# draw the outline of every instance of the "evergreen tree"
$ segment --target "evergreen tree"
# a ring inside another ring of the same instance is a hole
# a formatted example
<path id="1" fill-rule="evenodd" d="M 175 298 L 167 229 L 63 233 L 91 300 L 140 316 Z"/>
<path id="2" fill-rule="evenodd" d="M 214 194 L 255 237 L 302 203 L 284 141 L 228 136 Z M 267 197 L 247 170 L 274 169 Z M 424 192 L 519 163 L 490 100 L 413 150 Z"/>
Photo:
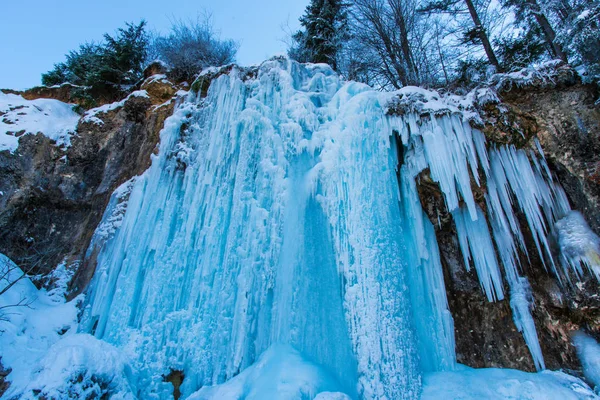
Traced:
<path id="1" fill-rule="evenodd" d="M 88 43 L 81 45 L 78 50 L 69 52 L 64 63 L 55 64 L 54 69 L 42 75 L 42 84 L 47 85 L 55 85 L 69 83 L 81 86 L 79 96 L 87 99 L 92 106 L 95 98 L 102 97 L 108 100 L 118 97 L 130 86 L 134 84 L 142 78 L 142 71 L 148 45 L 148 39 L 145 29 L 145 20 L 137 24 L 127 23 L 125 28 L 119 29 L 114 37 L 108 34 L 104 35 L 104 44 Z"/>
<path id="2" fill-rule="evenodd" d="M 551 0 L 547 7 L 554 13 L 554 18 L 558 21 L 557 26 L 557 33 L 556 40 L 569 55 L 570 61 L 573 65 L 580 65 L 585 67 L 585 79 L 600 82 L 600 0 Z"/>
<path id="3" fill-rule="evenodd" d="M 292 36 L 296 44 L 289 50 L 289 56 L 303 62 L 327 63 L 337 70 L 338 66 L 338 56 L 344 39 L 348 34 L 346 4 L 340 0 L 311 0 L 311 2 L 307 7 L 305 13 L 300 19 L 303 30 L 299 31 Z"/>
<path id="4" fill-rule="evenodd" d="M 537 0 L 505 0 L 504 3 L 507 6 L 513 6 L 516 11 L 517 17 L 522 19 L 533 20 L 540 27 L 547 45 L 548 50 L 552 57 L 560 59 L 565 62 L 567 62 L 567 56 L 562 46 L 557 39 L 555 30 L 552 25 L 548 15 Z"/>
<path id="5" fill-rule="evenodd" d="M 536 25 L 526 24 L 519 24 L 522 29 L 516 30 L 519 33 L 516 35 L 498 38 L 494 43 L 501 65 L 508 71 L 521 69 L 541 60 L 546 52 L 546 44 L 540 27 Z"/>
<path id="6" fill-rule="evenodd" d="M 130 85 L 136 83 L 142 76 L 143 68 L 143 64 L 146 58 L 148 43 L 148 37 L 145 31 L 146 21 L 141 21 L 138 25 L 127 23 L 125 28 L 119 28 L 115 38 L 108 34 L 104 35 L 105 43 L 103 50 L 102 64 L 100 73 L 103 80 L 109 84 L 124 85 Z"/>

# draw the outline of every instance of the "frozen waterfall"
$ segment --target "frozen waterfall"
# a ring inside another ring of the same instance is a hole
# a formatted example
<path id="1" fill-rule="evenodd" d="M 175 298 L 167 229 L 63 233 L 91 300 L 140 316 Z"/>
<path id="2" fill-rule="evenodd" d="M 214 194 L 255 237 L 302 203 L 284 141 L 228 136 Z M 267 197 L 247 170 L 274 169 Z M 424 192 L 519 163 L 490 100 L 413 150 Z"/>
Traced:
<path id="1" fill-rule="evenodd" d="M 172 370 L 184 371 L 183 395 L 210 399 L 207 387 L 228 382 L 245 382 L 270 358 L 282 363 L 304 362 L 311 375 L 325 370 L 319 382 L 298 384 L 297 397 L 311 399 L 321 392 L 341 392 L 353 399 L 411 399 L 420 397 L 423 373 L 455 370 L 454 326 L 448 306 L 435 229 L 421 207 L 417 189 L 419 175 L 426 169 L 438 184 L 454 221 L 466 267 L 474 267 L 489 302 L 510 296 L 516 325 L 523 334 L 538 368 L 543 369 L 544 363 L 530 311 L 527 280 L 520 273 L 518 250 L 526 251 L 516 212 L 523 212 L 541 255 L 552 272 L 558 272 L 546 239 L 551 224 L 570 211 L 564 192 L 552 179 L 542 154 L 509 147 L 487 149 L 484 134 L 473 128 L 457 105 L 439 100 L 423 89 L 405 88 L 395 93 L 381 93 L 356 82 L 344 82 L 326 65 L 300 65 L 286 59 L 272 59 L 251 72 L 235 67 L 213 79 L 206 97 L 191 93 L 169 118 L 161 134 L 160 149 L 149 170 L 114 195 L 91 247 L 99 249 L 96 272 L 89 291 L 85 330 L 121 349 L 132 361 L 139 398 L 170 398 L 173 386 L 162 379 Z M 421 105 L 401 115 L 389 116 L 388 104 L 399 97 Z M 484 202 L 476 200 L 472 188 L 487 182 Z"/>

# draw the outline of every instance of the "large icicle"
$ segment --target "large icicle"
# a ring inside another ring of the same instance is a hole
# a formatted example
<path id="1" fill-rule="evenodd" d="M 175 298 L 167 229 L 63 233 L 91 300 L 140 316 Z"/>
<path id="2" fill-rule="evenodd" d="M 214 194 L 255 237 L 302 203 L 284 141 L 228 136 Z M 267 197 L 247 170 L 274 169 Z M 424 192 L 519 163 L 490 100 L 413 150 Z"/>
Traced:
<path id="1" fill-rule="evenodd" d="M 489 301 L 502 300 L 504 297 L 501 272 L 496 258 L 493 244 L 485 217 L 482 211 L 477 206 L 477 218 L 472 220 L 469 214 L 462 208 L 453 212 L 459 242 L 464 259 L 465 265 L 469 270 L 471 260 L 475 267 L 481 285 Z"/>
<path id="2" fill-rule="evenodd" d="M 510 290 L 510 304 L 513 314 L 513 319 L 518 331 L 522 332 L 525 341 L 531 354 L 535 365 L 538 370 L 546 369 L 535 325 L 531 313 L 532 300 L 528 279 L 519 275 L 519 257 L 510 225 L 498 198 L 498 194 L 494 188 L 495 182 L 491 180 L 488 183 L 488 192 L 485 196 L 490 217 L 493 235 L 500 258 L 504 267 L 505 274 Z M 514 219 L 512 211 L 509 215 Z"/>
<path id="3" fill-rule="evenodd" d="M 534 321 L 532 317 L 530 308 L 532 303 L 531 294 L 531 290 L 527 278 L 518 276 L 516 281 L 509 281 L 510 291 L 510 303 L 513 314 L 513 319 L 518 331 L 522 333 L 525 341 L 531 354 L 535 366 L 538 371 L 545 369 L 545 365 Z"/>
<path id="4" fill-rule="evenodd" d="M 419 200 L 415 178 L 427 165 L 422 149 L 413 148 L 404 160 L 404 164 L 400 171 L 401 206 L 404 213 L 403 223 L 405 231 L 409 236 L 407 240 L 411 245 L 407 248 L 410 264 L 408 271 L 411 287 L 410 291 L 412 302 L 415 329 L 418 342 L 421 367 L 425 372 L 441 371 L 454 369 L 456 361 L 453 318 L 449 311 L 441 261 L 434 229 L 431 223 L 422 210 Z M 414 146 L 419 147 L 421 141 L 415 141 Z"/>

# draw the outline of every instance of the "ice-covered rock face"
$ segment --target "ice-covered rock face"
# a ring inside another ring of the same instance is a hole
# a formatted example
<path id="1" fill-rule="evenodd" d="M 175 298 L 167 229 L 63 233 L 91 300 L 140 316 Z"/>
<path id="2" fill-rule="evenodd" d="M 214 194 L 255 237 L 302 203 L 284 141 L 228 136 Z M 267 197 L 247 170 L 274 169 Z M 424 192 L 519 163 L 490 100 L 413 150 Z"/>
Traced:
<path id="1" fill-rule="evenodd" d="M 398 116 L 389 111 L 396 94 L 384 94 L 354 82 L 344 82 L 326 65 L 302 65 L 281 58 L 263 63 L 254 75 L 234 68 L 216 78 L 202 96 L 191 95 L 166 122 L 161 135 L 160 150 L 150 169 L 133 183 L 124 215 L 98 255 L 98 266 L 89 293 L 83 329 L 123 350 L 132 363 L 139 397 L 169 398 L 173 388 L 162 380 L 172 370 L 185 371 L 181 394 L 190 395 L 201 387 L 222 384 L 243 373 L 268 349 L 283 343 L 330 375 L 335 387 L 322 390 L 343 392 L 352 398 L 404 399 L 420 397 L 422 374 L 455 369 L 453 320 L 448 309 L 442 269 L 434 229 L 422 209 L 417 192 L 418 174 L 429 168 L 431 179 L 438 183 L 455 224 L 466 267 L 473 265 L 489 302 L 510 296 L 516 326 L 523 334 L 538 369 L 545 366 L 531 315 L 528 281 L 520 274 L 517 251 L 526 251 L 516 212 L 523 212 L 540 254 L 552 272 L 560 274 L 546 239 L 550 225 L 570 211 L 562 189 L 553 181 L 540 150 L 528 152 L 510 147 L 487 150 L 484 136 L 468 124 L 473 109 L 420 89 L 402 89 L 404 98 L 416 97 L 422 105 Z M 484 196 L 477 200 L 473 189 L 488 184 Z M 105 223 L 114 219 L 116 209 L 107 211 Z M 511 293 L 503 293 L 505 280 Z"/>

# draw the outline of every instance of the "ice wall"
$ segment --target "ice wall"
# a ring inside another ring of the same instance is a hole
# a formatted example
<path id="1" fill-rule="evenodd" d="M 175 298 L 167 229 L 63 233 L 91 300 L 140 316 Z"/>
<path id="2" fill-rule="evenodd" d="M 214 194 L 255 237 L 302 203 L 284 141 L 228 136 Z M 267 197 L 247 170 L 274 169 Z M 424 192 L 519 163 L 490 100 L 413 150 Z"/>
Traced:
<path id="1" fill-rule="evenodd" d="M 489 301 L 502 300 L 506 281 L 516 325 L 523 334 L 538 368 L 545 368 L 533 321 L 527 279 L 520 274 L 519 255 L 527 250 L 516 214 L 524 213 L 539 252 L 552 272 L 558 273 L 546 238 L 552 225 L 570 210 L 564 194 L 552 179 L 542 153 L 506 147 L 488 149 L 483 133 L 471 128 L 465 106 L 441 99 L 433 92 L 412 88 L 385 94 L 354 82 L 344 82 L 325 65 L 301 65 L 285 59 L 272 59 L 251 72 L 236 67 L 214 79 L 205 98 L 192 94 L 178 107 L 161 132 L 160 150 L 148 171 L 127 186 L 129 201 L 123 205 L 123 190 L 117 191 L 93 245 L 100 248 L 85 315 L 86 330 L 122 349 L 132 361 L 139 397 L 170 398 L 172 386 L 161 379 L 172 370 L 184 370 L 183 395 L 190 395 L 202 387 L 218 385 L 231 380 L 278 346 L 292 346 L 302 359 L 331 375 L 328 385 L 354 398 L 406 399 L 419 397 L 422 373 L 454 370 L 456 363 L 453 322 L 449 311 L 435 229 L 422 210 L 417 189 L 420 174 L 427 170 L 438 184 L 454 221 L 466 268 L 474 267 Z M 392 117 L 388 106 L 399 99 L 415 107 Z M 476 199 L 474 188 L 486 184 L 485 197 Z"/>
<path id="2" fill-rule="evenodd" d="M 172 369 L 185 371 L 182 393 L 189 394 L 202 386 L 219 384 L 242 372 L 273 344 L 288 344 L 331 372 L 350 397 L 413 399 L 420 391 L 420 373 L 412 323 L 404 254 L 406 247 L 401 222 L 395 157 L 391 152 L 381 96 L 362 84 L 344 84 L 327 66 L 301 66 L 283 59 L 262 64 L 255 79 L 243 81 L 244 72 L 236 69 L 214 80 L 205 99 L 190 97 L 167 122 L 161 136 L 160 151 L 149 170 L 135 181 L 121 226 L 100 252 L 87 313 L 87 330 L 130 353 L 139 376 L 137 385 L 141 396 L 169 397 L 172 385 L 156 383 Z"/>

